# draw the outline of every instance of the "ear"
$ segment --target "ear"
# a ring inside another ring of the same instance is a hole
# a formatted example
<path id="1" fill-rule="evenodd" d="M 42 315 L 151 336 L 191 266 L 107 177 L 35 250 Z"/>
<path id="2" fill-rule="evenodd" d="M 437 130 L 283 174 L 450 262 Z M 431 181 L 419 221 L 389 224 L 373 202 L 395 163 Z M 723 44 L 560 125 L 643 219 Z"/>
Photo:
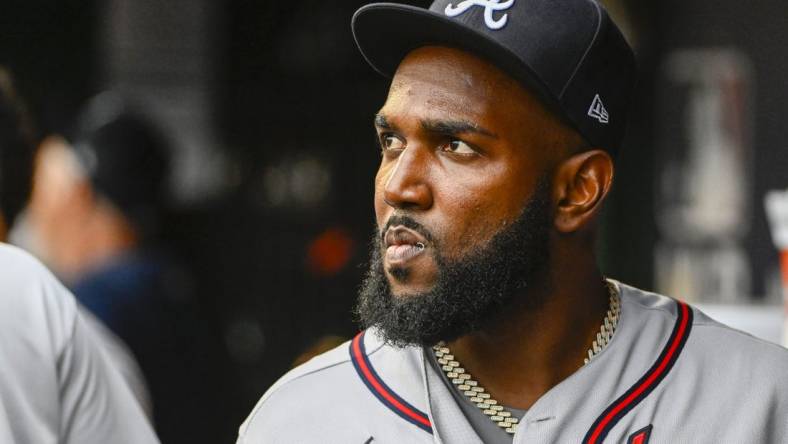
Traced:
<path id="1" fill-rule="evenodd" d="M 602 203 L 610 190 L 613 181 L 614 171 L 613 161 L 608 153 L 598 148 L 573 155 L 560 164 L 556 170 L 554 187 L 556 207 L 554 224 L 556 229 L 561 233 L 572 233 L 581 230 L 589 225 L 595 218 L 599 212 Z"/>

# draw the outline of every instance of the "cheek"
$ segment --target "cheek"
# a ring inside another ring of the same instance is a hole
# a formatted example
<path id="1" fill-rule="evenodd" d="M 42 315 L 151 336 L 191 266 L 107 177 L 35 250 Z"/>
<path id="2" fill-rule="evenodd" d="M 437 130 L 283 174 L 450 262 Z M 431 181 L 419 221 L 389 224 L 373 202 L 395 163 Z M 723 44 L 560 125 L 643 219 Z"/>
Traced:
<path id="1" fill-rule="evenodd" d="M 501 218 L 496 204 L 488 200 L 477 198 L 470 199 L 466 197 L 447 195 L 446 199 L 444 215 L 446 223 L 442 225 L 441 235 L 444 239 L 443 245 L 448 249 L 444 254 L 450 257 L 463 254 L 478 244 L 487 241 L 493 234 Z"/>
<path id="2" fill-rule="evenodd" d="M 483 242 L 492 236 L 494 221 L 501 218 L 500 205 L 495 196 L 499 194 L 495 188 L 466 182 L 461 186 L 455 182 L 454 186 L 441 187 L 442 189 L 435 193 L 437 198 L 436 206 L 441 209 L 442 217 L 445 222 L 440 224 L 446 250 L 445 254 L 450 257 L 462 254 L 479 242 Z"/>
<path id="3" fill-rule="evenodd" d="M 387 211 L 389 207 L 385 202 L 384 193 L 387 176 L 387 174 L 383 165 L 381 165 L 374 179 L 374 209 L 378 226 L 381 226 L 387 216 Z"/>
<path id="4" fill-rule="evenodd" d="M 443 186 L 436 194 L 441 202 L 436 202 L 442 213 L 443 225 L 442 235 L 447 257 L 455 257 L 463 255 L 476 246 L 487 241 L 503 227 L 517 218 L 524 202 L 524 194 L 503 175 L 497 174 L 491 170 L 486 174 L 475 174 L 456 176 L 450 181 L 442 182 L 448 186 Z"/>

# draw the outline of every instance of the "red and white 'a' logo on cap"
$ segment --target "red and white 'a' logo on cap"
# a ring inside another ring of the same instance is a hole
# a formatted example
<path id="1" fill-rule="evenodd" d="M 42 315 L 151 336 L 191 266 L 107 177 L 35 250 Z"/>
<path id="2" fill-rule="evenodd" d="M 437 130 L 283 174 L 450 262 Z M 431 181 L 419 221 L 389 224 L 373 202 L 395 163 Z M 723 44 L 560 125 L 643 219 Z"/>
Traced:
<path id="1" fill-rule="evenodd" d="M 627 444 L 647 444 L 650 438 L 651 432 L 653 427 L 651 424 L 646 427 L 637 431 L 628 437 Z"/>

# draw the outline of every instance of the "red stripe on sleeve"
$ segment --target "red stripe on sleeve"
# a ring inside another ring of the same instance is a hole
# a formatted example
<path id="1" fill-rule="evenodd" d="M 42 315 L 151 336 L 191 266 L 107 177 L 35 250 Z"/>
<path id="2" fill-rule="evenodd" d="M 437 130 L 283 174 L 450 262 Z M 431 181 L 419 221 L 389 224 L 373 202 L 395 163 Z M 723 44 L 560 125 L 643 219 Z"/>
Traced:
<path id="1" fill-rule="evenodd" d="M 361 352 L 359 343 L 362 335 L 358 335 L 353 342 L 353 352 L 365 378 L 369 381 L 378 393 L 382 396 L 396 408 L 414 420 L 431 428 L 431 423 L 429 419 L 415 412 L 411 409 L 401 403 L 386 390 L 375 377 L 369 369 Z"/>
<path id="2" fill-rule="evenodd" d="M 682 320 L 677 333 L 667 353 L 658 366 L 641 385 L 640 385 L 628 396 L 613 408 L 598 425 L 589 439 L 588 443 L 595 443 L 606 426 L 616 415 L 619 412 L 627 406 L 652 384 L 664 371 L 682 340 L 687 327 L 689 317 L 688 314 L 688 307 L 684 302 L 680 302 Z"/>

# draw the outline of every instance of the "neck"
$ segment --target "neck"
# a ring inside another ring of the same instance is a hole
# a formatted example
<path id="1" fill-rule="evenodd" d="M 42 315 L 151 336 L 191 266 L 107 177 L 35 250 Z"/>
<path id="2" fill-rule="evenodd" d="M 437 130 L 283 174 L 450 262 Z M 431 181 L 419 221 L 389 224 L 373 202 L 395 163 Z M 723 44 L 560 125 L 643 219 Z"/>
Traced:
<path id="1" fill-rule="evenodd" d="M 64 279 L 72 282 L 103 265 L 112 258 L 125 253 L 135 248 L 138 244 L 138 239 L 133 228 L 117 210 L 111 209 L 100 209 L 92 213 L 85 220 L 79 231 L 68 237 L 68 241 L 59 246 L 59 255 L 57 259 L 58 269 Z"/>
<path id="2" fill-rule="evenodd" d="M 493 322 L 491 327 L 464 336 L 449 344 L 450 349 L 464 368 L 497 400 L 505 406 L 526 410 L 549 390 L 581 367 L 608 308 L 608 292 L 591 254 L 584 265 L 575 260 L 568 268 L 553 263 L 552 271 L 540 286 L 536 286 L 520 297 L 545 301 L 537 307 L 527 306 Z"/>
<path id="3" fill-rule="evenodd" d="M 113 258 L 129 251 L 136 247 L 137 243 L 136 237 L 132 229 L 126 223 L 107 223 L 99 224 L 92 232 L 93 236 L 83 268 L 83 272 L 96 268 Z"/>

